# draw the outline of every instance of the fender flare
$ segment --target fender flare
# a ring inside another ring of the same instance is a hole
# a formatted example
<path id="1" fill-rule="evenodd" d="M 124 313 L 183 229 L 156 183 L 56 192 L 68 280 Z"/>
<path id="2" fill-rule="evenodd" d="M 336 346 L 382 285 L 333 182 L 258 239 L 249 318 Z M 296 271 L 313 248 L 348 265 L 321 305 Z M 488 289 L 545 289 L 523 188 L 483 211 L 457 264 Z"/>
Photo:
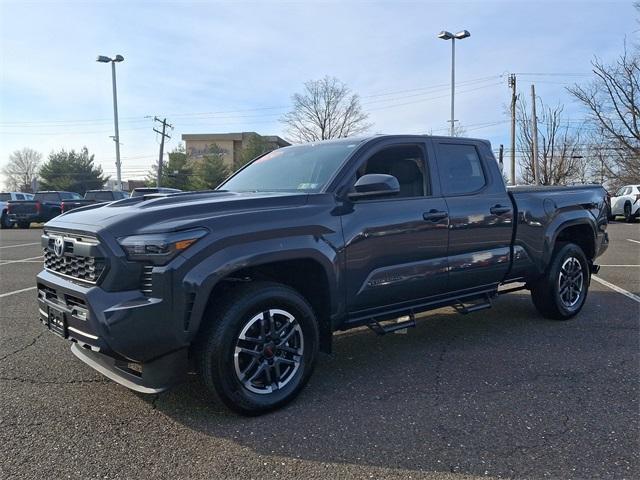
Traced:
<path id="1" fill-rule="evenodd" d="M 249 244 L 242 244 L 234 245 L 216 252 L 203 261 L 199 262 L 184 278 L 185 291 L 194 293 L 195 297 L 189 325 L 189 336 L 195 336 L 199 329 L 206 311 L 212 291 L 225 278 L 234 272 L 246 268 L 284 261 L 299 260 L 311 260 L 317 262 L 323 269 L 327 283 L 330 304 L 329 308 L 330 316 L 340 308 L 340 298 L 337 272 L 339 253 L 326 243 L 318 242 L 309 238 L 304 239 L 299 237 L 294 239 L 275 239 L 263 240 Z"/>

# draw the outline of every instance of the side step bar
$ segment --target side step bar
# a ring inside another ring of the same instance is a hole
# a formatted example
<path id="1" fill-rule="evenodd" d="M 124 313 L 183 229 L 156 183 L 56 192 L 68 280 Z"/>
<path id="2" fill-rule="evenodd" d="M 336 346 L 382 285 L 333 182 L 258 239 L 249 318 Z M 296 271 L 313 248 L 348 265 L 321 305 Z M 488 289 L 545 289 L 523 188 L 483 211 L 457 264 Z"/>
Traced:
<path id="1" fill-rule="evenodd" d="M 381 320 L 372 319 L 365 325 L 378 335 L 383 335 L 408 328 L 416 326 L 415 316 L 414 312 L 408 313 L 409 319 L 398 323 L 397 319 Z M 492 308 L 491 293 L 486 293 L 481 296 L 475 298 L 478 302 L 465 304 L 464 301 L 459 299 L 450 304 L 458 313 L 467 314 L 482 310 Z M 518 287 L 519 290 L 525 287 Z M 497 295 L 497 292 L 492 294 Z"/>
<path id="2" fill-rule="evenodd" d="M 384 335 L 396 331 L 416 326 L 415 317 L 413 313 L 409 314 L 409 319 L 401 322 L 396 322 L 395 320 L 387 321 L 384 323 L 376 320 L 372 320 L 372 323 L 366 324 L 370 329 L 378 335 Z"/>
<path id="3" fill-rule="evenodd" d="M 482 310 L 492 308 L 491 299 L 489 295 L 484 295 L 479 302 L 474 304 L 466 305 L 461 301 L 456 302 L 453 307 L 457 312 L 465 315 L 471 313 Z"/>

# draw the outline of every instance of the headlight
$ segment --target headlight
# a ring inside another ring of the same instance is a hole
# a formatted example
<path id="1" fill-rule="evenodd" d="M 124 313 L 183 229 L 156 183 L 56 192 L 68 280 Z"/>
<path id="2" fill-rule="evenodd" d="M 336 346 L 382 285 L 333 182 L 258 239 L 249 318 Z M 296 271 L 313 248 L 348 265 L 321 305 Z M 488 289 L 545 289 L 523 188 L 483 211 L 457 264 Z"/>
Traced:
<path id="1" fill-rule="evenodd" d="M 209 232 L 205 229 L 195 229 L 183 231 L 165 233 L 145 234 L 118 238 L 118 242 L 124 250 L 129 260 L 136 261 L 146 261 L 154 263 L 156 265 L 163 265 L 167 263 L 180 253 L 184 251 Z"/>

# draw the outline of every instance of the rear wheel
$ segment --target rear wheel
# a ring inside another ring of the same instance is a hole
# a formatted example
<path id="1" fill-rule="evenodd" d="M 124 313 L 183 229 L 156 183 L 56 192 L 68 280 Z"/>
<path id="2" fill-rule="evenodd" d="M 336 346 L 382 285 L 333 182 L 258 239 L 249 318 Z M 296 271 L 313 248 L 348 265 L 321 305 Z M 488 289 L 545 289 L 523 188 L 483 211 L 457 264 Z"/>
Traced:
<path id="1" fill-rule="evenodd" d="M 5 229 L 11 228 L 13 227 L 13 223 L 10 219 L 8 214 L 6 212 L 2 212 L 2 214 L 0 218 L 0 228 Z"/>
<path id="2" fill-rule="evenodd" d="M 634 218 L 631 212 L 631 204 L 627 202 L 624 206 L 624 217 L 626 222 L 628 223 L 632 223 L 634 219 Z"/>
<path id="3" fill-rule="evenodd" d="M 30 222 L 19 221 L 17 224 L 20 229 L 29 229 L 30 227 Z"/>
<path id="4" fill-rule="evenodd" d="M 308 380 L 315 365 L 318 348 L 318 329 L 315 316 L 309 304 L 298 292 L 284 285 L 268 282 L 255 282 L 240 286 L 218 305 L 209 311 L 209 325 L 203 333 L 197 351 L 199 372 L 207 388 L 221 399 L 229 408 L 247 415 L 256 415 L 281 407 L 296 397 Z"/>
<path id="5" fill-rule="evenodd" d="M 568 243 L 557 247 L 547 272 L 544 276 L 532 285 L 531 292 L 534 305 L 544 317 L 557 320 L 566 320 L 576 315 L 582 308 L 587 296 L 590 279 L 589 264 L 583 251 L 577 244 Z"/>

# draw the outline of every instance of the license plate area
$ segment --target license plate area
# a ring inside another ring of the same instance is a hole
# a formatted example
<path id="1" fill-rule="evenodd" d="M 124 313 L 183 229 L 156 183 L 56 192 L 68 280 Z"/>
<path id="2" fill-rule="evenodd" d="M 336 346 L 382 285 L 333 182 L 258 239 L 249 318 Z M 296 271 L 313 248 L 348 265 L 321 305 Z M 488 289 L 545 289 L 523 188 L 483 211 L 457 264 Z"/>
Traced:
<path id="1" fill-rule="evenodd" d="M 65 313 L 52 307 L 48 307 L 48 328 L 54 333 L 64 338 L 68 337 L 67 336 L 67 325 L 65 315 Z"/>

